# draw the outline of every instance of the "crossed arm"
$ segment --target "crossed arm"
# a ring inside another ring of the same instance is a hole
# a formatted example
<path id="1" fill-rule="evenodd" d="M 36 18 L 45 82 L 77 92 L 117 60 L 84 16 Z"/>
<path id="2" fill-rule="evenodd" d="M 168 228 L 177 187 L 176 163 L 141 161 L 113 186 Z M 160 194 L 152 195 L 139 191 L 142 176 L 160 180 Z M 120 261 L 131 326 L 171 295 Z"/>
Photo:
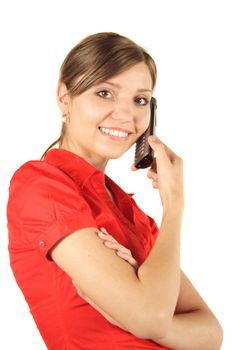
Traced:
<path id="1" fill-rule="evenodd" d="M 205 303 L 183 271 L 181 271 L 181 275 L 180 290 L 175 312 L 170 325 L 165 336 L 159 339 L 156 336 L 153 340 L 153 333 L 151 339 L 157 343 L 175 350 L 220 350 L 223 335 L 222 330 L 217 320 L 209 308 Z M 105 246 L 115 251 L 117 255 L 126 261 L 137 270 L 138 267 L 137 261 L 133 257 L 130 251 L 118 243 L 112 236 L 108 234 L 106 230 L 102 230 L 104 231 L 98 236 L 102 239 Z M 117 322 L 99 307 L 78 288 L 74 283 L 80 296 L 90 304 L 98 311 L 111 323 L 127 331 L 127 329 Z"/>
<path id="2" fill-rule="evenodd" d="M 180 240 L 182 216 L 184 205 L 182 161 L 177 155 L 158 139 L 148 138 L 149 143 L 156 153 L 156 157 L 147 175 L 152 181 L 153 188 L 159 189 L 163 210 L 163 215 L 158 236 L 146 259 L 138 268 L 122 256 L 118 255 L 111 249 L 106 248 L 98 236 L 99 230 L 95 227 L 84 228 L 72 233 L 61 240 L 51 251 L 51 257 L 75 282 L 83 295 L 87 297 L 93 305 L 104 311 L 105 318 L 110 317 L 109 321 L 118 325 L 139 338 L 149 339 L 176 350 L 219 350 L 222 342 L 222 330 L 216 318 L 187 278 L 180 270 Z"/>
<path id="3" fill-rule="evenodd" d="M 218 322 L 214 315 L 194 287 L 190 281 L 182 271 L 181 274 L 181 283 L 179 296 L 175 312 L 167 331 L 167 334 L 161 339 L 159 343 L 176 350 L 219 350 L 221 346 L 223 334 Z"/>
<path id="4" fill-rule="evenodd" d="M 121 310 L 129 310 L 138 308 L 131 308 L 130 301 L 133 302 L 140 297 L 136 294 L 128 295 L 128 299 L 123 292 L 123 297 L 126 301 L 124 306 L 124 300 L 119 299 L 120 297 L 117 291 L 116 299 L 113 294 L 115 290 L 119 290 L 120 285 L 116 288 L 106 290 L 107 286 L 105 284 L 105 290 L 106 294 L 104 298 L 98 295 L 98 289 L 101 294 L 101 288 L 93 288 L 96 292 L 93 295 L 88 287 L 89 282 L 87 281 L 76 284 L 77 289 L 80 295 L 103 315 L 111 323 L 118 326 L 123 329 L 132 333 L 141 338 L 151 339 L 157 343 L 175 350 L 220 350 L 222 341 L 222 329 L 215 317 L 184 273 L 181 271 L 179 294 L 174 314 L 169 324 L 166 324 L 166 331 L 158 332 L 158 325 L 148 313 L 142 309 L 140 315 L 136 312 L 133 314 L 127 312 L 128 319 L 122 316 Z M 117 276 L 111 276 L 114 268 L 115 257 L 119 263 L 123 263 L 127 262 L 127 268 L 137 271 L 137 263 L 128 250 L 117 243 L 112 236 L 103 231 L 99 234 L 97 239 L 102 243 L 100 237 L 105 244 L 101 244 L 106 260 L 106 264 L 110 263 L 112 266 L 109 268 L 105 265 L 109 278 L 109 285 L 113 283 L 112 277 L 117 279 Z M 154 324 L 154 330 L 150 325 L 150 334 L 143 332 L 139 334 L 130 326 L 132 318 L 141 317 L 142 312 L 147 315 L 147 319 L 146 324 L 150 323 Z M 95 256 L 95 263 L 94 265 L 91 256 L 87 260 L 93 266 L 100 263 L 98 256 Z M 56 250 L 54 256 L 56 261 L 64 266 L 59 257 Z M 79 281 L 84 279 L 79 272 L 79 279 L 70 273 L 74 280 Z M 136 282 L 133 278 L 130 283 L 135 283 L 135 288 L 139 288 Z M 113 257 L 114 254 L 114 259 L 110 261 L 108 259 L 109 254 Z M 114 300 L 120 300 L 118 306 L 114 304 Z M 89 273 L 95 275 L 95 270 Z M 69 261 L 70 254 L 66 257 Z M 84 238 L 85 233 L 81 233 Z M 116 255 L 122 259 L 117 259 Z M 127 272 L 123 279 L 127 277 Z M 107 246 L 112 249 L 106 249 Z M 90 282 L 93 286 L 93 280 Z M 99 280 L 97 283 L 100 286 Z"/>

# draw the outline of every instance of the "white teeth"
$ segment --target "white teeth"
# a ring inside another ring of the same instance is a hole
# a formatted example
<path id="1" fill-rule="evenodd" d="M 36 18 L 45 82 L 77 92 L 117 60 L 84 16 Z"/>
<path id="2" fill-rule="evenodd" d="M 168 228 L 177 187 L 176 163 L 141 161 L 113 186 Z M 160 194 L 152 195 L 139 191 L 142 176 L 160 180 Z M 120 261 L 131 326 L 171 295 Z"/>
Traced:
<path id="1" fill-rule="evenodd" d="M 100 130 L 106 134 L 111 134 L 109 135 L 120 137 L 124 137 L 128 136 L 128 133 L 126 132 L 116 130 L 105 128 L 100 128 Z"/>

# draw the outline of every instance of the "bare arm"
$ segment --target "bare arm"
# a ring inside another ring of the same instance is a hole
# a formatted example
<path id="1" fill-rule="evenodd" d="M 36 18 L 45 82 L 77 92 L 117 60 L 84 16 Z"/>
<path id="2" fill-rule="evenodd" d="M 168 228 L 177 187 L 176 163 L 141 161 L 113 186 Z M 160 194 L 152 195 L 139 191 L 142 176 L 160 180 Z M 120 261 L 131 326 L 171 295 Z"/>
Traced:
<path id="1" fill-rule="evenodd" d="M 175 314 L 165 337 L 160 339 L 159 344 L 170 347 L 176 350 L 220 350 L 223 338 L 223 331 L 217 319 L 196 290 L 184 273 L 182 271 L 181 278 L 181 287 Z M 157 341 L 155 336 L 155 341 Z"/>
<path id="2" fill-rule="evenodd" d="M 218 321 L 214 315 L 184 273 L 181 270 L 181 283 L 179 295 L 174 316 L 166 335 L 158 341 L 157 337 L 151 339 L 165 346 L 177 350 L 220 350 L 223 338 L 223 331 Z M 119 255 L 137 269 L 137 264 L 130 251 L 121 246 L 113 237 L 106 232 L 99 238 L 103 239 L 108 247 L 116 250 L 117 254 L 121 252 L 123 253 Z M 84 295 L 78 291 L 81 296 L 95 308 L 111 323 L 123 329 L 122 325 L 118 324 L 99 308 L 90 300 Z"/>
<path id="3" fill-rule="evenodd" d="M 180 255 L 180 231 L 183 207 L 182 168 L 182 161 L 174 153 L 158 141 L 151 144 L 157 154 L 157 174 L 153 170 L 150 174 L 153 181 L 153 187 L 159 188 L 164 211 L 159 236 L 147 259 L 140 267 L 136 273 L 134 268 L 117 256 L 113 251 L 106 249 L 97 236 L 99 231 L 95 228 L 89 228 L 80 230 L 69 235 L 59 242 L 51 251 L 51 257 L 71 278 L 82 291 L 98 306 L 126 329 L 137 336 L 143 338 L 149 338 L 152 334 L 157 340 L 165 335 L 172 318 L 178 298 L 180 285 L 180 269 L 179 265 Z"/>

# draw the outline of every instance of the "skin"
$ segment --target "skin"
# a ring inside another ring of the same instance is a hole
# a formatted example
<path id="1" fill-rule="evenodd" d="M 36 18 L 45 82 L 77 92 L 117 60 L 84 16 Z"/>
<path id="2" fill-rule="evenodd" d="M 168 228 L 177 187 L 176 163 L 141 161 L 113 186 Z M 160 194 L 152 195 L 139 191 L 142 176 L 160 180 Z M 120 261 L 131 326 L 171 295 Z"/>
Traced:
<path id="1" fill-rule="evenodd" d="M 149 124 L 150 110 L 149 102 L 152 95 L 152 80 L 148 69 L 145 63 L 139 63 L 119 75 L 110 79 L 106 82 L 92 87 L 80 95 L 71 98 L 64 84 L 59 84 L 58 89 L 58 103 L 62 113 L 69 116 L 69 121 L 66 125 L 66 134 L 61 148 L 70 150 L 87 160 L 91 164 L 98 169 L 104 171 L 109 159 L 119 158 L 122 155 L 133 145 L 138 137 L 145 131 Z M 100 132 L 99 127 L 103 127 L 130 132 L 129 136 L 125 138 L 114 138 Z M 139 89 L 144 91 L 138 91 Z"/>
<path id="2" fill-rule="evenodd" d="M 87 235 L 76 232 L 63 239 L 51 252 L 51 257 L 73 280 L 79 294 L 105 317 L 110 322 L 132 333 L 141 338 L 150 339 L 163 345 L 178 350 L 219 350 L 222 342 L 222 329 L 215 317 L 184 273 L 180 269 L 180 240 L 181 224 L 184 204 L 182 160 L 172 150 L 156 137 L 150 137 L 148 141 L 155 152 L 156 158 L 146 176 L 152 181 L 152 187 L 159 190 L 161 200 L 163 207 L 163 215 L 159 236 L 146 261 L 139 268 L 129 249 L 119 245 L 117 241 L 103 228 L 99 230 L 86 229 L 91 233 Z M 152 93 L 151 89 L 152 83 L 149 71 L 145 63 L 139 63 L 126 71 L 97 86 L 94 86 L 79 96 L 70 97 L 65 85 L 60 83 L 58 87 L 58 103 L 62 113 L 67 115 L 66 133 L 62 147 L 82 157 L 99 170 L 104 171 L 109 159 L 115 159 L 124 154 L 148 126 L 150 110 L 149 103 Z M 95 271 L 88 271 L 95 276 L 99 274 L 98 279 L 98 288 L 88 287 L 89 280 L 81 275 L 83 264 L 94 266 L 94 261 L 99 263 Z M 128 131 L 129 135 L 124 138 L 114 137 L 101 133 L 99 127 Z M 117 304 L 118 300 L 114 297 L 115 283 L 119 281 L 125 297 L 121 300 L 121 304 Z M 126 264 L 120 263 L 112 254 L 108 253 L 99 246 L 96 238 L 96 234 L 105 248 L 115 252 Z M 143 301 L 147 318 L 141 321 L 143 314 L 137 301 Z M 130 303 L 128 310 L 133 310 L 134 314 L 124 312 L 126 305 L 124 300 Z M 106 287 L 110 288 L 112 300 L 108 298 Z M 89 247 L 89 256 L 81 255 Z M 133 319 L 136 328 L 131 329 Z M 110 279 L 111 274 L 115 274 L 114 279 Z M 137 323 L 134 315 L 139 315 Z M 105 266 L 108 260 L 110 266 Z M 111 197 L 111 192 L 107 190 Z"/>

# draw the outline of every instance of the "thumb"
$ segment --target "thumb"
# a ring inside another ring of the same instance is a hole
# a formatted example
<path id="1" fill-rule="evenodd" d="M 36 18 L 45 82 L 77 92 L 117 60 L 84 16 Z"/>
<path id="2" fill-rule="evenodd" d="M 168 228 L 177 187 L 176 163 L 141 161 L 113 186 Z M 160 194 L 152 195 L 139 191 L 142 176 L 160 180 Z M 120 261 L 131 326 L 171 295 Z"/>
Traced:
<path id="1" fill-rule="evenodd" d="M 155 153 L 155 157 L 158 158 L 164 157 L 164 154 L 166 154 L 164 144 L 155 136 L 149 136 L 148 138 L 148 142 L 151 147 L 154 151 Z"/>
<path id="2" fill-rule="evenodd" d="M 161 140 L 156 136 L 154 135 L 150 135 L 148 138 L 148 142 L 153 145 L 158 144 L 162 144 Z"/>
<path id="3" fill-rule="evenodd" d="M 173 162 L 178 156 L 164 143 L 156 136 L 149 136 L 148 139 L 148 141 L 152 149 L 154 150 L 156 154 L 156 158 L 166 158 Z"/>

